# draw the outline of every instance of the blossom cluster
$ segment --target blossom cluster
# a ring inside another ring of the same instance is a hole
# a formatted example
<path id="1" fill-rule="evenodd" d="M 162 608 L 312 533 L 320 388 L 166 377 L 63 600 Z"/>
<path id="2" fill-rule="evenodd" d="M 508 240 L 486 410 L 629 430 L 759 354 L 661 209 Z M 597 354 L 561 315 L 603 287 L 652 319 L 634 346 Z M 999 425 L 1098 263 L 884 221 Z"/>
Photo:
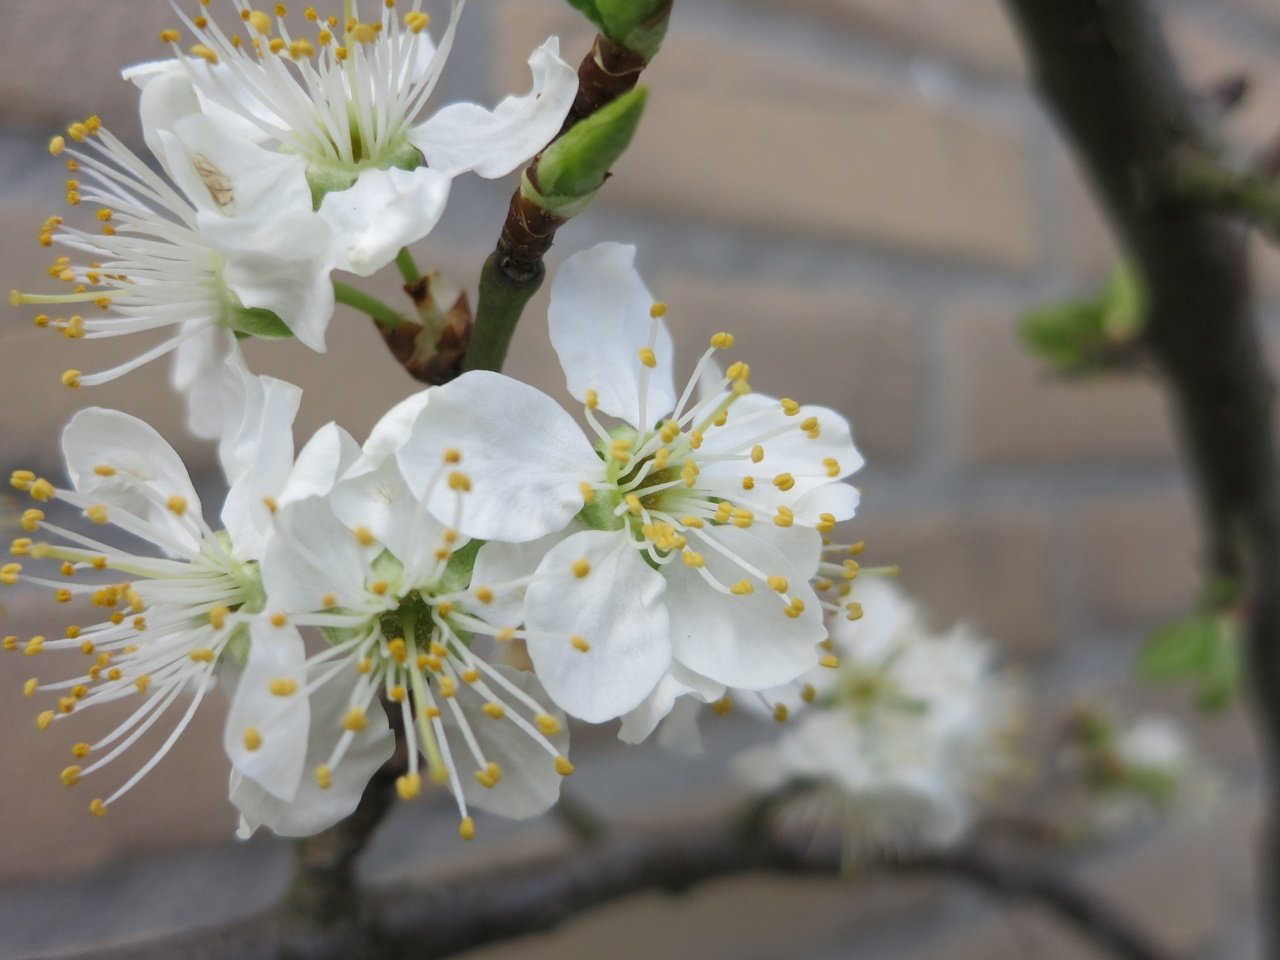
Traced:
<path id="1" fill-rule="evenodd" d="M 437 226 L 455 176 L 501 177 L 532 157 L 560 131 L 578 84 L 552 37 L 532 54 L 533 89 L 492 109 L 452 103 L 421 119 L 459 26 L 460 0 L 436 45 L 419 4 L 382 0 L 372 21 L 346 0 L 341 16 L 258 10 L 234 0 L 236 32 L 222 28 L 209 0 L 196 13 L 161 34 L 173 57 L 124 72 L 138 87 L 148 158 L 136 154 L 93 116 L 50 143 L 68 166 L 68 204 L 95 207 L 92 229 L 50 217 L 39 241 L 69 250 L 49 271 L 68 291 L 11 297 L 46 310 L 35 321 L 72 339 L 159 334 L 157 342 L 114 370 L 65 373 L 67 387 L 101 384 L 168 354 L 193 433 L 215 442 L 229 491 L 213 523 L 178 452 L 144 421 L 114 410 L 82 409 L 62 433 L 67 484 L 19 469 L 10 483 L 31 498 L 0 582 L 45 588 L 88 620 L 57 637 L 3 638 L 6 649 L 35 658 L 58 650 L 83 658 L 65 679 L 29 678 L 23 693 L 48 700 L 37 725 L 72 722 L 91 707 L 123 701 L 134 709 L 102 738 L 76 744 L 63 784 L 97 781 L 157 725 L 169 732 L 159 747 L 88 806 L 102 816 L 164 757 L 216 687 L 231 698 L 223 741 L 243 835 L 263 825 L 286 836 L 315 833 L 353 812 L 371 775 L 404 746 L 397 792 L 410 799 L 435 782 L 453 794 L 464 839 L 474 835 L 473 808 L 521 818 L 547 809 L 570 773 L 567 720 L 620 721 L 624 741 L 645 740 L 681 702 L 728 704 L 731 691 L 748 691 L 781 712 L 812 670 L 839 667 L 826 619 L 862 615 L 850 592 L 857 548 L 830 543 L 835 524 L 854 516 L 859 492 L 844 481 L 863 465 L 846 420 L 834 411 L 753 392 L 746 362 L 720 363 L 735 337 L 718 331 L 679 387 L 665 304 L 653 298 L 636 269 L 634 248 L 607 242 L 567 258 L 553 280 L 548 325 L 578 416 L 533 387 L 495 372 L 474 371 L 413 395 L 387 412 L 362 444 L 331 423 L 295 451 L 293 424 L 303 398 L 297 386 L 250 372 L 237 344 L 242 338 L 295 339 L 323 351 L 337 274 L 372 275 Z"/>

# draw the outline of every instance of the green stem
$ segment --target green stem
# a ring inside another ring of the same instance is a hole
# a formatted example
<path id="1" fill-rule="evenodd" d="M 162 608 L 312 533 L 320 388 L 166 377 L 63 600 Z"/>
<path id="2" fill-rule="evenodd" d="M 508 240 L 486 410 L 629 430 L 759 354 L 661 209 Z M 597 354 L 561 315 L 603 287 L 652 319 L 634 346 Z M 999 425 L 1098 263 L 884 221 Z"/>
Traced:
<path id="1" fill-rule="evenodd" d="M 418 282 L 422 275 L 409 249 L 405 247 L 400 250 L 395 262 L 406 284 L 413 284 Z"/>
<path id="2" fill-rule="evenodd" d="M 505 359 L 518 322 L 525 307 L 540 288 L 545 277 L 545 268 L 540 267 L 529 279 L 515 280 L 508 276 L 499 268 L 496 254 L 490 256 L 484 265 L 481 275 L 475 325 L 465 362 L 465 370 L 484 370 L 499 371 Z"/>
<path id="3" fill-rule="evenodd" d="M 405 321 L 405 317 L 391 307 L 372 295 L 339 281 L 333 281 L 336 302 L 344 304 L 367 314 L 381 327 L 388 329 L 394 329 Z"/>

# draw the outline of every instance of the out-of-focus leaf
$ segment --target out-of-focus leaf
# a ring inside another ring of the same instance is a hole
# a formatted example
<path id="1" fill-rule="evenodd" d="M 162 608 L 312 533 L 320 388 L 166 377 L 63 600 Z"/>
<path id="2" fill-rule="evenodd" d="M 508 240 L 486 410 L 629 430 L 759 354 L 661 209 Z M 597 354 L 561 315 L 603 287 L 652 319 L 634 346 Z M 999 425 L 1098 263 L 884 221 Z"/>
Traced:
<path id="1" fill-rule="evenodd" d="M 1159 628 L 1148 638 L 1139 655 L 1137 664 L 1140 677 L 1150 681 L 1165 681 L 1200 676 L 1210 663 L 1218 643 L 1217 617 L 1208 613 L 1201 613 Z"/>
<path id="2" fill-rule="evenodd" d="M 1145 321 L 1147 306 L 1145 289 L 1138 271 L 1128 261 L 1122 261 L 1115 267 L 1102 294 L 1101 301 L 1103 313 L 1102 320 L 1103 331 L 1111 341 L 1126 344 L 1133 342 L 1141 334 Z"/>
<path id="3" fill-rule="evenodd" d="M 1027 312 L 1021 319 L 1020 330 L 1023 340 L 1034 353 L 1060 369 L 1073 370 L 1085 366 L 1090 356 L 1103 343 L 1103 313 L 1097 302 L 1078 300 L 1043 305 Z"/>

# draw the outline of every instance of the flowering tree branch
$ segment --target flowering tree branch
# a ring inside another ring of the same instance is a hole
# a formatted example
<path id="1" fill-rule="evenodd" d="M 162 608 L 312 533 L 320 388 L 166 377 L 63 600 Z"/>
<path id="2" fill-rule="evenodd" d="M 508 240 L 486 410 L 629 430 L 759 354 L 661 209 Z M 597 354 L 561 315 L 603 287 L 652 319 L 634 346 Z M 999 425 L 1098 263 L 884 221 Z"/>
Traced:
<path id="1" fill-rule="evenodd" d="M 589 201 L 628 142 L 638 119 L 638 109 L 622 113 L 606 130 L 614 135 L 606 145 L 595 139 L 582 145 L 595 155 L 599 168 L 589 179 L 594 181 L 565 204 L 546 202 L 551 191 L 543 164 L 548 152 L 594 118 L 606 116 L 605 111 L 636 89 L 641 73 L 659 49 L 672 10 L 672 0 L 662 0 L 636 30 L 645 40 L 632 47 L 622 38 L 607 36 L 603 29 L 579 68 L 579 92 L 559 136 L 530 163 L 511 201 L 496 248 L 483 266 L 474 329 L 464 364 L 466 370 L 500 370 L 516 326 L 527 303 L 539 291 L 545 277 L 544 257 L 553 244 L 557 231 Z"/>
<path id="2" fill-rule="evenodd" d="M 562 853 L 461 878 L 452 878 L 392 897 L 378 895 L 360 930 L 332 928 L 297 930 L 278 916 L 260 917 L 233 928 L 157 943 L 93 953 L 102 960 L 128 957 L 141 960 L 179 955 L 197 960 L 286 956 L 300 960 L 328 957 L 433 960 L 511 938 L 550 929 L 584 911 L 643 891 L 660 890 L 674 895 L 715 879 L 751 873 L 840 876 L 840 859 L 837 851 L 805 852 L 802 846 L 763 834 L 753 837 L 719 820 L 656 830 L 630 831 L 567 856 Z M 972 846 L 950 852 L 886 855 L 871 865 L 871 871 L 888 875 L 942 875 L 970 882 L 1004 899 L 1034 903 L 1053 914 L 1103 951 L 1124 960 L 1168 960 L 1167 955 L 1102 901 L 1058 871 L 1021 862 Z"/>
<path id="3" fill-rule="evenodd" d="M 1039 86 L 1073 141 L 1150 293 L 1146 342 L 1167 376 L 1180 419 L 1187 456 L 1197 482 L 1209 537 L 1208 565 L 1211 577 L 1247 581 L 1252 671 L 1273 777 L 1280 766 L 1280 490 L 1272 413 L 1274 391 L 1252 302 L 1246 231 L 1238 215 L 1260 212 L 1240 188 L 1217 173 L 1226 168 L 1214 158 L 1188 169 L 1185 157 L 1216 158 L 1216 153 L 1177 74 L 1156 19 L 1145 0 L 1074 0 L 1058 3 L 1005 0 L 1021 28 Z M 1280 842 L 1273 823 L 1268 865 L 1271 895 L 1260 915 L 1273 919 L 1280 914 Z M 1280 938 L 1272 937 L 1271 956 L 1280 956 Z M 1269 199 L 1261 212 L 1275 210 Z"/>

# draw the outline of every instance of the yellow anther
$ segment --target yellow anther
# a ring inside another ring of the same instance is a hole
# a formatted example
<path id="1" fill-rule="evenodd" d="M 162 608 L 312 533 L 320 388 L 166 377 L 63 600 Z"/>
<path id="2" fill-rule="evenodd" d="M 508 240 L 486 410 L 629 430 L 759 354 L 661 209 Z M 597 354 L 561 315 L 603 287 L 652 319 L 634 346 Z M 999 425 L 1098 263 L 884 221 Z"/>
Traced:
<path id="1" fill-rule="evenodd" d="M 784 472 L 775 476 L 772 481 L 774 485 L 781 491 L 786 492 L 794 488 L 795 484 L 794 477 L 789 473 Z"/>
<path id="2" fill-rule="evenodd" d="M 486 770 L 478 770 L 473 775 L 476 781 L 482 786 L 487 789 L 491 789 L 496 786 L 498 781 L 493 778 Z"/>
<path id="3" fill-rule="evenodd" d="M 839 461 L 833 458 L 825 458 L 822 462 L 826 470 L 827 476 L 831 478 L 836 478 L 841 474 L 842 470 Z"/>
<path id="4" fill-rule="evenodd" d="M 585 393 L 584 404 L 590 410 L 594 410 L 598 408 L 599 402 L 599 397 L 598 392 L 594 389 L 588 388 Z"/>
<path id="5" fill-rule="evenodd" d="M 773 517 L 773 522 L 777 527 L 788 528 L 794 525 L 794 514 L 790 509 L 784 506 L 778 506 L 776 515 Z"/>
<path id="6" fill-rule="evenodd" d="M 30 555 L 31 549 L 33 542 L 30 538 L 17 538 L 12 541 L 10 551 L 13 556 L 24 557 Z"/>
<path id="7" fill-rule="evenodd" d="M 590 650 L 590 645 L 586 639 L 580 635 L 573 635 L 570 639 L 572 646 L 580 652 L 585 653 Z"/>
<path id="8" fill-rule="evenodd" d="M 816 700 L 816 690 L 812 684 L 807 683 L 803 685 L 800 696 L 803 702 L 811 704 Z"/>
<path id="9" fill-rule="evenodd" d="M 860 571 L 860 566 L 857 561 L 850 559 L 846 559 L 842 564 L 842 578 L 846 580 L 851 580 L 856 579 Z"/>
<path id="10" fill-rule="evenodd" d="M 19 645 L 18 637 L 14 635 L 6 635 L 0 643 L 4 650 L 11 652 L 16 651 Z"/>
<path id="11" fill-rule="evenodd" d="M 329 765 L 325 764 L 318 764 L 314 771 L 314 777 L 317 784 L 320 788 L 326 790 L 331 788 L 332 784 L 332 771 Z"/>
<path id="12" fill-rule="evenodd" d="M 61 383 L 65 386 L 71 389 L 77 389 L 80 385 L 80 378 L 82 375 L 81 371 L 74 369 L 67 369 L 61 376 Z"/>
<path id="13" fill-rule="evenodd" d="M 457 693 L 457 682 L 453 677 L 447 676 L 443 676 L 439 678 L 439 686 L 441 695 L 446 698 L 451 698 Z"/>
<path id="14" fill-rule="evenodd" d="M 166 503 L 167 508 L 173 513 L 178 516 L 184 516 L 188 508 L 188 501 L 183 496 L 175 495 L 169 498 Z"/>
<path id="15" fill-rule="evenodd" d="M 246 20 L 252 28 L 260 34 L 265 35 L 270 33 L 272 26 L 272 22 L 270 17 L 266 12 L 258 10 L 249 11 L 249 9 L 242 12 L 242 18 Z"/>
<path id="16" fill-rule="evenodd" d="M 510 642 L 516 637 L 516 629 L 509 627 L 504 627 L 497 631 L 495 635 L 495 639 L 500 642 Z"/>
<path id="17" fill-rule="evenodd" d="M 22 565 L 17 563 L 10 563 L 0 566 L 0 584 L 11 585 L 18 583 L 22 569 Z"/>
<path id="18" fill-rule="evenodd" d="M 735 342 L 734 335 L 728 332 L 718 332 L 710 338 L 710 346 L 719 349 L 729 349 L 733 347 Z"/>
<path id="19" fill-rule="evenodd" d="M 643 506 L 639 497 L 633 493 L 629 493 L 624 496 L 624 501 L 631 515 L 636 516 L 640 516 L 643 512 Z"/>
<path id="20" fill-rule="evenodd" d="M 696 569 L 702 569 L 705 565 L 705 557 L 696 551 L 685 549 L 682 554 L 682 559 L 686 566 Z"/>
<path id="21" fill-rule="evenodd" d="M 37 475 L 31 471 L 27 470 L 14 470 L 11 474 L 10 480 L 11 486 L 20 491 L 24 492 L 29 491 L 37 480 Z"/>
<path id="22" fill-rule="evenodd" d="M 650 315 L 651 319 L 661 319 L 668 313 L 668 305 L 662 301 L 657 301 L 650 306 Z"/>
<path id="23" fill-rule="evenodd" d="M 274 498 L 270 496 L 264 496 L 261 501 L 268 510 L 273 515 L 278 512 L 279 506 L 278 501 Z"/>
<path id="24" fill-rule="evenodd" d="M 245 749 L 251 752 L 257 751 L 261 746 L 263 742 L 263 738 L 257 728 L 250 726 L 243 731 L 243 742 Z"/>
<path id="25" fill-rule="evenodd" d="M 732 512 L 732 521 L 734 526 L 744 529 L 751 527 L 754 522 L 754 516 L 752 512 L 744 508 L 735 508 Z"/>
<path id="26" fill-rule="evenodd" d="M 727 694 L 712 703 L 713 712 L 717 715 L 724 716 L 732 711 L 733 703 L 732 698 Z"/>
<path id="27" fill-rule="evenodd" d="M 554 765 L 557 773 L 564 777 L 571 776 L 575 770 L 574 766 L 565 756 L 559 755 L 555 758 Z"/>
<path id="28" fill-rule="evenodd" d="M 561 732 L 562 726 L 561 722 L 555 717 L 546 713 L 541 713 L 534 718 L 539 730 L 546 736 L 554 736 Z"/>
<path id="29" fill-rule="evenodd" d="M 76 786 L 80 781 L 82 770 L 80 766 L 73 765 L 65 768 L 60 775 L 60 779 L 64 786 L 70 788 Z"/>
<path id="30" fill-rule="evenodd" d="M 732 586 L 730 590 L 732 594 L 742 596 L 749 595 L 754 593 L 754 586 L 748 579 L 742 579 Z"/>
<path id="31" fill-rule="evenodd" d="M 755 488 L 755 481 L 753 477 L 749 476 L 744 476 L 741 482 L 742 489 L 749 492 Z"/>
<path id="32" fill-rule="evenodd" d="M 472 686 L 481 679 L 481 672 L 477 669 L 473 667 L 464 671 L 461 675 L 464 682 Z"/>
<path id="33" fill-rule="evenodd" d="M 460 471 L 454 471 L 449 474 L 448 481 L 449 488 L 456 492 L 470 492 L 472 488 L 471 480 L 468 475 Z"/>
<path id="34" fill-rule="evenodd" d="M 272 695 L 279 697 L 285 697 L 293 695 L 297 690 L 297 681 L 291 678 L 273 678 L 269 684 L 269 689 Z"/>
<path id="35" fill-rule="evenodd" d="M 361 525 L 355 528 L 354 535 L 358 543 L 363 546 L 372 546 L 377 542 L 376 538 L 370 529 L 367 526 Z"/>
<path id="36" fill-rule="evenodd" d="M 315 55 L 315 47 L 307 38 L 298 38 L 289 43 L 289 48 L 291 57 L 296 60 L 307 59 Z"/>
<path id="37" fill-rule="evenodd" d="M 212 663 L 217 658 L 214 650 L 207 648 L 200 648 L 191 651 L 188 655 L 193 662 L 202 663 Z"/>
<path id="38" fill-rule="evenodd" d="M 430 23 L 430 15 L 424 12 L 418 11 L 411 11 L 405 14 L 404 19 L 405 26 L 412 32 L 416 34 L 422 32 Z"/>
<path id="39" fill-rule="evenodd" d="M 744 362 L 740 361 L 736 361 L 727 368 L 725 374 L 727 378 L 733 381 L 745 381 L 749 379 L 750 371 L 750 366 Z"/>
<path id="40" fill-rule="evenodd" d="M 466 841 L 470 841 L 474 839 L 476 830 L 473 817 L 466 817 L 459 822 L 459 836 Z"/>
<path id="41" fill-rule="evenodd" d="M 90 744 L 86 742 L 80 742 L 71 747 L 71 752 L 74 757 L 82 759 L 90 754 L 92 748 Z"/>
<path id="42" fill-rule="evenodd" d="M 571 566 L 571 570 L 574 576 L 579 579 L 587 577 L 591 571 L 591 565 L 588 557 L 581 557 L 573 562 Z"/>
<path id="43" fill-rule="evenodd" d="M 48 148 L 51 155 L 55 156 L 60 156 L 64 151 L 66 147 L 66 140 L 61 136 L 54 136 L 49 142 Z"/>
<path id="44" fill-rule="evenodd" d="M 645 346 L 638 351 L 638 355 L 641 363 L 646 367 L 651 368 L 655 368 L 657 364 L 656 354 L 652 348 Z"/>
<path id="45" fill-rule="evenodd" d="M 493 602 L 494 598 L 494 593 L 491 588 L 484 586 L 473 588 L 473 594 L 480 603 L 489 604 Z"/>
<path id="46" fill-rule="evenodd" d="M 486 702 L 482 707 L 482 711 L 488 716 L 494 719 L 501 719 L 505 714 L 505 708 L 500 704 L 492 702 Z"/>
<path id="47" fill-rule="evenodd" d="M 781 576 L 774 575 L 767 578 L 767 582 L 770 588 L 779 593 L 786 593 L 789 586 L 787 579 Z"/>
<path id="48" fill-rule="evenodd" d="M 379 596 L 385 595 L 389 589 L 389 583 L 385 580 L 375 580 L 370 586 L 370 590 L 375 594 Z"/>
<path id="49" fill-rule="evenodd" d="M 775 706 L 773 713 L 774 720 L 779 723 L 784 723 L 788 720 L 789 714 L 787 706 L 780 703 Z"/>
<path id="50" fill-rule="evenodd" d="M 107 813 L 107 806 L 103 800 L 99 798 L 95 798 L 89 805 L 90 812 L 96 817 L 101 818 L 105 817 Z"/>
<path id="51" fill-rule="evenodd" d="M 109 519 L 109 514 L 106 505 L 102 504 L 93 504 L 85 510 L 85 514 L 88 519 L 95 524 L 102 525 L 108 523 Z"/>
<path id="52" fill-rule="evenodd" d="M 39 523 L 45 519 L 45 515 L 42 511 L 35 509 L 28 509 L 23 512 L 21 519 L 21 525 L 23 530 L 29 532 L 37 532 Z"/>
<path id="53" fill-rule="evenodd" d="M 413 800 L 421 794 L 422 781 L 421 774 L 412 771 L 397 778 L 396 783 L 397 795 L 403 800 Z"/>
<path id="54" fill-rule="evenodd" d="M 23 689 L 24 697 L 31 698 L 35 693 L 40 685 L 38 679 L 33 677 L 24 682 Z"/>
<path id="55" fill-rule="evenodd" d="M 367 725 L 368 720 L 364 710 L 359 707 L 353 707 L 343 716 L 342 726 L 347 730 L 353 732 L 358 732 L 364 730 Z"/>
<path id="56" fill-rule="evenodd" d="M 353 39 L 360 44 L 372 44 L 376 39 L 378 31 L 373 24 L 357 23 L 349 32 Z"/>
<path id="57" fill-rule="evenodd" d="M 825 668 L 832 669 L 838 668 L 840 665 L 839 657 L 834 655 L 825 655 L 819 661 L 819 665 Z"/>
<path id="58" fill-rule="evenodd" d="M 202 59 L 212 65 L 217 65 L 219 61 L 219 57 L 215 51 L 209 47 L 203 44 L 195 44 L 189 51 L 191 55 Z"/>
<path id="59" fill-rule="evenodd" d="M 71 601 L 73 595 L 70 589 L 66 588 L 60 588 L 55 591 L 55 600 L 59 603 L 67 603 Z"/>
<path id="60" fill-rule="evenodd" d="M 134 682 L 135 687 L 137 688 L 138 692 L 143 693 L 148 689 L 152 682 L 152 677 L 145 674 L 138 677 Z"/>
<path id="61" fill-rule="evenodd" d="M 357 662 L 356 668 L 358 673 L 362 675 L 366 675 L 370 673 L 373 667 L 373 663 L 371 659 L 367 658 L 363 658 Z"/>
<path id="62" fill-rule="evenodd" d="M 836 523 L 836 519 L 834 515 L 829 513 L 823 513 L 819 515 L 819 522 L 815 525 L 815 529 L 820 533 L 825 534 L 834 530 Z"/>
<path id="63" fill-rule="evenodd" d="M 784 398 L 779 401 L 785 415 L 789 417 L 797 415 L 800 411 L 800 405 L 795 401 L 788 398 Z"/>
<path id="64" fill-rule="evenodd" d="M 55 711 L 51 710 L 47 710 L 40 713 L 37 717 L 36 721 L 38 729 L 42 730 L 47 730 L 56 716 Z"/>

